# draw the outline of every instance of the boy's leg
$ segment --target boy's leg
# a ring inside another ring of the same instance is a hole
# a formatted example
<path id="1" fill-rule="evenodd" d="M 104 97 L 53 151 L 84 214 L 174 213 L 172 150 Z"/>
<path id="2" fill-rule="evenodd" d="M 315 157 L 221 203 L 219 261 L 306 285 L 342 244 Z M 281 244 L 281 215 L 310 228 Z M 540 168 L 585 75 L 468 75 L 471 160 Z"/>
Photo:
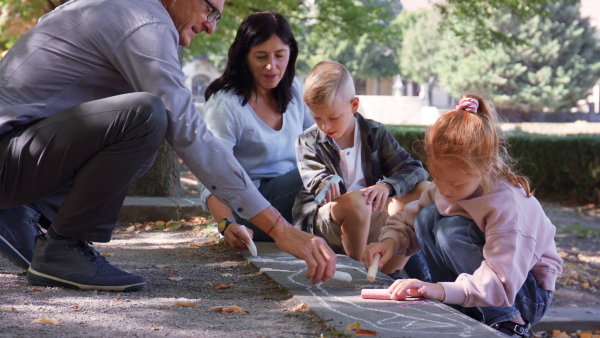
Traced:
<path id="1" fill-rule="evenodd" d="M 293 224 L 293 220 L 292 211 L 296 196 L 302 186 L 302 182 L 297 167 L 281 176 L 269 179 L 262 180 L 258 190 L 270 203 L 274 207 L 279 211 L 282 216 L 288 223 Z M 237 222 L 246 226 L 254 231 L 253 237 L 254 241 L 272 241 L 274 240 L 258 227 L 234 213 Z"/>
<path id="2" fill-rule="evenodd" d="M 1 165 L 0 182 L 3 188 L 0 194 L 0 208 L 12 208 L 45 198 L 72 184 L 57 213 L 49 233 L 45 236 L 38 237 L 31 268 L 28 277 L 35 271 L 42 285 L 59 285 L 73 287 L 89 287 L 85 283 L 124 284 L 117 280 L 106 280 L 106 276 L 116 273 L 116 268 L 112 267 L 87 246 L 86 241 L 109 241 L 128 188 L 135 176 L 148 160 L 154 158 L 165 133 L 167 124 L 165 107 L 158 97 L 145 93 L 133 93 L 86 103 L 66 110 L 17 132 L 12 132 L 0 137 Z M 90 266 L 77 266 L 88 262 L 69 262 L 70 256 L 62 251 L 80 252 L 79 257 L 87 257 Z M 125 290 L 122 285 L 109 285 L 106 289 Z M 68 246 L 55 245 L 59 241 L 65 241 Z M 87 278 L 80 277 L 91 271 Z"/>
<path id="3" fill-rule="evenodd" d="M 330 218 L 333 223 L 339 225 L 339 234 L 342 246 L 346 255 L 358 261 L 360 261 L 367 244 L 371 226 L 372 206 L 366 203 L 367 197 L 363 195 L 362 191 L 353 191 L 342 195 L 330 203 Z"/>

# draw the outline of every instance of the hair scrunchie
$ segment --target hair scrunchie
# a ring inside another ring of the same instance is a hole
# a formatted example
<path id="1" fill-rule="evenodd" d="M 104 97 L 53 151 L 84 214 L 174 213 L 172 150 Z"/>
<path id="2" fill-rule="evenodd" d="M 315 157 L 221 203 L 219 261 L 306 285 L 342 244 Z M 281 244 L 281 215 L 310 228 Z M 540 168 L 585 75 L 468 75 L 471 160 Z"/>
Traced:
<path id="1" fill-rule="evenodd" d="M 471 98 L 466 97 L 461 99 L 460 99 L 459 103 L 456 105 L 455 109 L 464 110 L 473 113 L 477 113 L 477 111 L 479 104 L 478 100 Z"/>

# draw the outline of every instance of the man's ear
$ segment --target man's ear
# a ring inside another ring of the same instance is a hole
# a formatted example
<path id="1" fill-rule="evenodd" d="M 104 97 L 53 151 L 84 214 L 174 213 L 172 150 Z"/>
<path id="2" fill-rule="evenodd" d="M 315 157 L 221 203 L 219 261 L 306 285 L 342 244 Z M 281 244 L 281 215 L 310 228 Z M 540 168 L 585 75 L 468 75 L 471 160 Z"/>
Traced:
<path id="1" fill-rule="evenodd" d="M 355 96 L 351 101 L 352 108 L 352 112 L 354 113 L 358 112 L 359 104 L 359 100 L 358 96 Z"/>

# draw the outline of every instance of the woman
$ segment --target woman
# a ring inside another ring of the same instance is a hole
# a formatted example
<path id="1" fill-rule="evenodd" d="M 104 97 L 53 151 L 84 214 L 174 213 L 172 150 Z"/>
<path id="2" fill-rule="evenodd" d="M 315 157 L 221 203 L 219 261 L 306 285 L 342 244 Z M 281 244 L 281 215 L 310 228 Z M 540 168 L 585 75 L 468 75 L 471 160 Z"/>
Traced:
<path id="1" fill-rule="evenodd" d="M 272 12 L 258 12 L 250 15 L 244 19 L 230 48 L 226 68 L 222 76 L 211 83 L 205 93 L 206 102 L 203 115 L 209 129 L 229 148 L 263 195 L 281 214 L 288 222 L 292 223 L 292 209 L 295 197 L 302 184 L 297 168 L 294 144 L 296 137 L 315 122 L 302 100 L 303 87 L 295 78 L 295 65 L 298 53 L 298 47 L 289 23 L 282 15 Z M 215 197 L 207 187 L 202 187 L 201 197 L 214 218 L 234 231 L 224 231 L 226 245 L 233 250 L 246 250 L 246 246 L 237 235 L 239 224 L 245 225 L 254 232 L 254 240 L 263 241 L 271 239 L 266 233 L 241 218 Z"/>

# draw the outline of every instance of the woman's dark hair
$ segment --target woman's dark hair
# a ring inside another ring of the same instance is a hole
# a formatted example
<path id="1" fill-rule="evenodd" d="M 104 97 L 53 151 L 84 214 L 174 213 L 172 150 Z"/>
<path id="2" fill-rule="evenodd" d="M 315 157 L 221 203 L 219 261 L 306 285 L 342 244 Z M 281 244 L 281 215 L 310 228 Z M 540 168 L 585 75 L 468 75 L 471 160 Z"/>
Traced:
<path id="1" fill-rule="evenodd" d="M 247 64 L 246 58 L 251 47 L 264 43 L 275 34 L 290 48 L 289 62 L 280 83 L 273 90 L 273 95 L 281 113 L 285 112 L 292 97 L 291 88 L 295 75 L 295 69 L 298 52 L 298 45 L 288 21 L 279 13 L 265 11 L 251 14 L 244 19 L 239 28 L 233 43 L 229 49 L 228 58 L 225 70 L 222 76 L 212 82 L 205 91 L 205 97 L 207 101 L 212 95 L 221 90 L 231 90 L 237 95 L 243 97 L 242 106 L 248 103 L 255 88 L 253 77 Z"/>

